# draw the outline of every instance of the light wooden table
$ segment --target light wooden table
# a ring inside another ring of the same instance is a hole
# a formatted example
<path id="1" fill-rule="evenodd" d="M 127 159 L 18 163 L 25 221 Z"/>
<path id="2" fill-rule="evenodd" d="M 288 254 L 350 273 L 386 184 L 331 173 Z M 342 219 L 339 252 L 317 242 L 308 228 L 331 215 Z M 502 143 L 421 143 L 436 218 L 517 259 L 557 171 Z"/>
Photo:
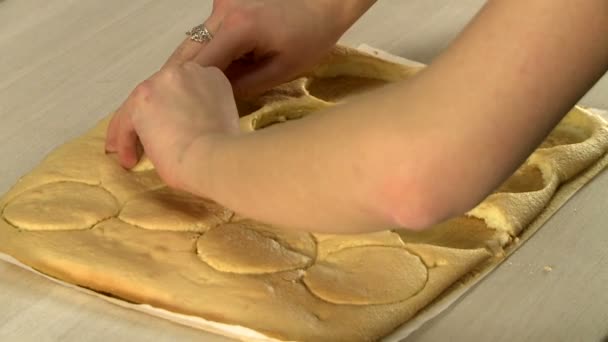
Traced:
<path id="1" fill-rule="evenodd" d="M 210 8 L 210 1 L 198 0 L 157 1 L 147 0 L 47 0 L 0 0 L 0 192 L 4 192 L 23 174 L 29 171 L 54 147 L 82 133 L 97 120 L 114 109 L 135 85 L 156 69 L 183 37 L 184 31 L 205 18 Z M 608 171 L 582 190 L 526 244 L 492 274 L 451 308 L 410 337 L 407 341 L 461 340 L 527 341 L 548 340 L 602 340 L 608 333 Z M 0 340 L 15 341 L 127 341 L 226 340 L 110 305 L 97 299 L 65 289 L 7 264 L 0 262 Z M 445 47 L 482 4 L 482 0 L 382 0 L 344 38 L 344 42 L 353 45 L 365 43 L 426 63 Z M 608 108 L 608 79 L 604 78 L 583 100 L 586 105 Z M 547 264 L 554 268 L 550 273 L 542 270 Z"/>

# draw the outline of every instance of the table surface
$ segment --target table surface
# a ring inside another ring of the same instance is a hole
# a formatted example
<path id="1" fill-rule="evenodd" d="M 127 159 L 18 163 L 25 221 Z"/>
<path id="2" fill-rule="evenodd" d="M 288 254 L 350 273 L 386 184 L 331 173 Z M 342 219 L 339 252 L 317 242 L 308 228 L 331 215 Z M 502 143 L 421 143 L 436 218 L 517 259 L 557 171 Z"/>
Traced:
<path id="1" fill-rule="evenodd" d="M 28 172 L 53 148 L 79 135 L 99 119 L 116 108 L 135 85 L 158 68 L 190 27 L 205 18 L 211 7 L 211 1 L 93 0 L 0 0 L 0 193 L 4 192 L 22 175 Z M 583 189 L 531 239 L 487 278 L 446 311 L 410 336 L 406 341 L 463 340 L 491 340 L 500 341 L 523 340 L 602 340 L 608 336 L 608 231 L 606 223 L 608 219 L 608 172 L 604 172 Z M 64 288 L 6 263 L 0 263 L 0 340 L 64 341 L 97 340 L 127 341 L 226 340 L 109 304 L 93 297 Z M 386 0 L 380 2 L 344 36 L 343 43 L 355 46 L 364 42 L 410 59 L 428 62 L 448 44 L 484 3 L 480 0 Z M 582 100 L 583 104 L 608 109 L 608 78 L 604 77 Z M 550 272 L 544 270 L 545 265 L 553 268 Z"/>

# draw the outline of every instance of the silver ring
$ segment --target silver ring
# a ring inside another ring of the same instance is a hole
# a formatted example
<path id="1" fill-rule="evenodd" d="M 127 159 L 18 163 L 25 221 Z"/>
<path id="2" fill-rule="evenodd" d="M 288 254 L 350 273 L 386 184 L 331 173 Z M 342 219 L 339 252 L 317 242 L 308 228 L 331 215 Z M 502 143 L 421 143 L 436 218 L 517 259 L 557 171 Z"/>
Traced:
<path id="1" fill-rule="evenodd" d="M 185 34 L 189 35 L 191 40 L 201 43 L 205 42 L 209 42 L 214 37 L 204 24 L 200 24 L 202 25 L 198 25 L 190 30 Z"/>

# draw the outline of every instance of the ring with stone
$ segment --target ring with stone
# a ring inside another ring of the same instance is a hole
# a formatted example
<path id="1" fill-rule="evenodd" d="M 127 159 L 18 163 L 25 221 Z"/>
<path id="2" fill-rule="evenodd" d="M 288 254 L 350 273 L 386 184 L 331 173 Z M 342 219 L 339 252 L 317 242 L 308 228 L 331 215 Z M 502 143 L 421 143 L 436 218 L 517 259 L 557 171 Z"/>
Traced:
<path id="1" fill-rule="evenodd" d="M 201 43 L 206 42 L 208 42 L 214 37 L 204 24 L 200 24 L 193 28 L 185 34 L 189 35 L 191 40 Z"/>

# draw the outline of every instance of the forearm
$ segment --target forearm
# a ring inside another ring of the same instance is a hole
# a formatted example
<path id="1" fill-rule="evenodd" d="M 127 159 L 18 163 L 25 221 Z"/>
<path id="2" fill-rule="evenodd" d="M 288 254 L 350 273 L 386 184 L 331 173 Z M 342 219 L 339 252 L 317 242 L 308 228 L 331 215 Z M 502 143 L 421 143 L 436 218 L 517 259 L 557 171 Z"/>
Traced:
<path id="1" fill-rule="evenodd" d="M 369 231 L 400 227 L 421 228 L 454 214 L 453 208 L 447 206 L 461 200 L 448 191 L 453 186 L 446 180 L 460 177 L 462 163 L 467 160 L 449 160 L 461 151 L 448 145 L 456 136 L 454 132 L 467 133 L 442 120 L 442 108 L 428 108 L 436 98 L 421 75 L 410 82 L 396 85 L 367 95 L 356 101 L 329 109 L 315 115 L 248 134 L 202 141 L 191 150 L 188 169 L 199 170 L 201 176 L 189 187 L 202 196 L 208 196 L 243 215 L 278 225 L 313 231 L 340 233 Z M 210 151 L 211 158 L 197 158 L 203 153 L 195 151 Z M 443 181 L 445 185 L 434 187 Z"/>
<path id="2" fill-rule="evenodd" d="M 378 230 L 396 226 L 420 228 L 470 209 L 501 183 L 523 161 L 567 111 L 606 69 L 608 62 L 607 2 L 599 1 L 573 4 L 567 1 L 495 1 L 490 3 L 444 55 L 408 83 L 398 84 L 310 117 L 246 135 L 221 139 L 213 144 L 212 159 L 189 158 L 192 169 L 206 170 L 191 188 L 247 216 L 279 225 L 317 231 L 345 232 Z"/>
<path id="3" fill-rule="evenodd" d="M 374 120 L 373 110 L 367 105 L 331 109 L 319 114 L 252 133 L 215 140 L 211 144 L 203 140 L 193 151 L 210 151 L 211 157 L 202 159 L 192 158 L 192 169 L 201 170 L 202 177 L 197 177 L 196 185 L 189 187 L 199 194 L 208 196 L 243 215 L 279 225 L 309 230 L 333 232 L 365 231 L 386 228 L 394 224 L 382 211 L 380 200 L 375 198 L 379 185 L 383 180 L 384 156 L 379 151 L 386 120 Z M 364 103 L 374 105 L 375 99 Z"/>

